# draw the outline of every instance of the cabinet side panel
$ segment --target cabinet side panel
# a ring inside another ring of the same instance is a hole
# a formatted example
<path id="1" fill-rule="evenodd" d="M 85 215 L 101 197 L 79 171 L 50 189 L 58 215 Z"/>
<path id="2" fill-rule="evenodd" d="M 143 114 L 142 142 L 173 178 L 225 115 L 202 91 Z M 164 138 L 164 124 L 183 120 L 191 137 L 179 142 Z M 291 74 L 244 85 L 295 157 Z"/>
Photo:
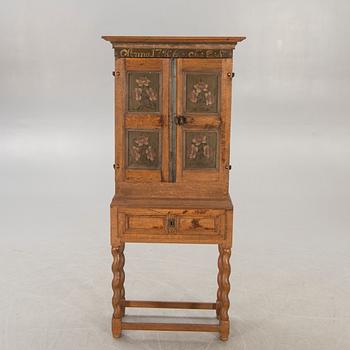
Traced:
<path id="1" fill-rule="evenodd" d="M 221 108 L 221 126 L 222 130 L 221 137 L 221 144 L 220 146 L 222 151 L 221 156 L 222 154 L 222 181 L 225 185 L 228 192 L 229 180 L 230 152 L 230 141 L 231 115 L 232 93 L 232 83 L 233 59 L 223 59 L 223 74 L 222 85 Z"/>
<path id="2" fill-rule="evenodd" d="M 126 83 L 125 80 L 125 59 L 116 59 L 115 64 L 115 171 L 116 189 L 118 186 L 118 184 L 124 180 L 124 171 L 122 171 L 125 167 L 123 153 L 124 146 L 125 142 L 124 129 L 124 120 L 123 116 L 125 111 L 125 106 L 124 102 L 126 97 L 125 90 Z"/>

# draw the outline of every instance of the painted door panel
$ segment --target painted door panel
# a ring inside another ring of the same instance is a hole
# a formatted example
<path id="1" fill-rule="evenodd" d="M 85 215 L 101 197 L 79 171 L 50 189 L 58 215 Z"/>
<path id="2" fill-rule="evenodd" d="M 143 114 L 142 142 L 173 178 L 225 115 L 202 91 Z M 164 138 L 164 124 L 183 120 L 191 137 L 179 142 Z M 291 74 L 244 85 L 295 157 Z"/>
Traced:
<path id="1" fill-rule="evenodd" d="M 223 59 L 178 59 L 177 64 L 177 115 L 184 117 L 185 122 L 177 125 L 176 145 L 176 182 L 183 182 L 200 181 L 209 182 L 228 181 L 228 175 L 229 151 L 228 144 L 230 121 L 230 107 L 226 100 L 231 98 L 231 79 L 226 73 L 231 71 L 231 61 Z"/>
<path id="2" fill-rule="evenodd" d="M 116 64 L 116 137 L 117 141 L 116 154 L 117 182 L 157 182 L 168 181 L 169 175 L 168 168 L 169 158 L 168 134 L 169 60 L 165 59 L 144 60 L 140 59 L 117 59 Z"/>

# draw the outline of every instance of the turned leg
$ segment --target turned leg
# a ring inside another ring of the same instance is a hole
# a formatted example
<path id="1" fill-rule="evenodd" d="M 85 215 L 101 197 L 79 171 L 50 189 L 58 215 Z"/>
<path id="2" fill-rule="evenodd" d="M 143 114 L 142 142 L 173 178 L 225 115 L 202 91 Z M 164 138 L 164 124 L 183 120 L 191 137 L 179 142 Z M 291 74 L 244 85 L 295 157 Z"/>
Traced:
<path id="1" fill-rule="evenodd" d="M 121 297 L 121 301 L 122 307 L 121 305 L 122 311 L 122 318 L 125 314 L 125 290 L 124 286 L 125 278 L 125 270 L 124 272 L 125 258 L 124 252 L 125 246 L 125 242 L 123 245 L 122 253 L 121 251 L 122 257 L 122 262 L 123 262 L 121 267 L 122 271 L 122 278 L 123 276 L 122 285 Z"/>
<path id="2" fill-rule="evenodd" d="M 227 248 L 221 247 L 220 253 L 222 260 L 222 272 L 220 282 L 220 291 L 221 289 L 220 298 L 220 314 L 219 318 L 220 322 L 219 321 L 220 327 L 220 339 L 224 341 L 228 340 L 230 327 L 228 311 L 230 305 L 229 298 L 230 285 L 229 278 L 231 270 L 230 265 L 231 248 Z"/>
<path id="3" fill-rule="evenodd" d="M 221 292 L 222 274 L 222 260 L 221 249 L 222 251 L 221 245 L 218 245 L 219 254 L 218 259 L 218 268 L 217 281 L 218 287 L 217 292 L 216 309 L 216 313 L 217 319 L 220 319 L 220 310 L 221 296 Z"/>
<path id="4" fill-rule="evenodd" d="M 116 247 L 112 247 L 113 262 L 112 266 L 113 278 L 112 284 L 113 294 L 112 303 L 114 311 L 112 321 L 112 333 L 115 338 L 121 337 L 121 320 L 123 315 L 123 311 L 124 307 L 123 298 L 125 298 L 124 286 L 124 277 L 125 279 L 124 268 L 123 270 L 125 260 L 123 252 L 124 250 L 125 244 L 120 244 L 122 245 Z"/>

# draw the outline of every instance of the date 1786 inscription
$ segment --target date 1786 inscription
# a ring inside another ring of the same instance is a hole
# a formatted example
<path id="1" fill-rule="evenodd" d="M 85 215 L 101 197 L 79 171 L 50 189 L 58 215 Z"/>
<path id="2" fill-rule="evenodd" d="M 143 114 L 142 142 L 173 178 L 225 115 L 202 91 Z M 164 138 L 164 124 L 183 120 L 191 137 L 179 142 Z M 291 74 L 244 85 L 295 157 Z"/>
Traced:
<path id="1" fill-rule="evenodd" d="M 115 48 L 115 56 L 122 58 L 232 58 L 232 49 L 179 49 L 157 48 Z"/>

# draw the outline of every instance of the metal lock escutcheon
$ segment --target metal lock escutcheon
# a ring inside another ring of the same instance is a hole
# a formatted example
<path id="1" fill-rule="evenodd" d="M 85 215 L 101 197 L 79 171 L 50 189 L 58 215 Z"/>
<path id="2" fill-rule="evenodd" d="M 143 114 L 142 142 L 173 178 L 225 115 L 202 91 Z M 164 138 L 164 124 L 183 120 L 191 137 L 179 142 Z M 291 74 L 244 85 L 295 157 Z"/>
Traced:
<path id="1" fill-rule="evenodd" d="M 176 229 L 176 218 L 172 216 L 168 217 L 168 222 L 167 229 L 168 227 L 168 232 L 174 232 Z"/>
<path id="2" fill-rule="evenodd" d="M 181 115 L 177 116 L 175 116 L 175 124 L 178 125 L 183 125 L 185 124 L 187 120 L 185 116 Z"/>

